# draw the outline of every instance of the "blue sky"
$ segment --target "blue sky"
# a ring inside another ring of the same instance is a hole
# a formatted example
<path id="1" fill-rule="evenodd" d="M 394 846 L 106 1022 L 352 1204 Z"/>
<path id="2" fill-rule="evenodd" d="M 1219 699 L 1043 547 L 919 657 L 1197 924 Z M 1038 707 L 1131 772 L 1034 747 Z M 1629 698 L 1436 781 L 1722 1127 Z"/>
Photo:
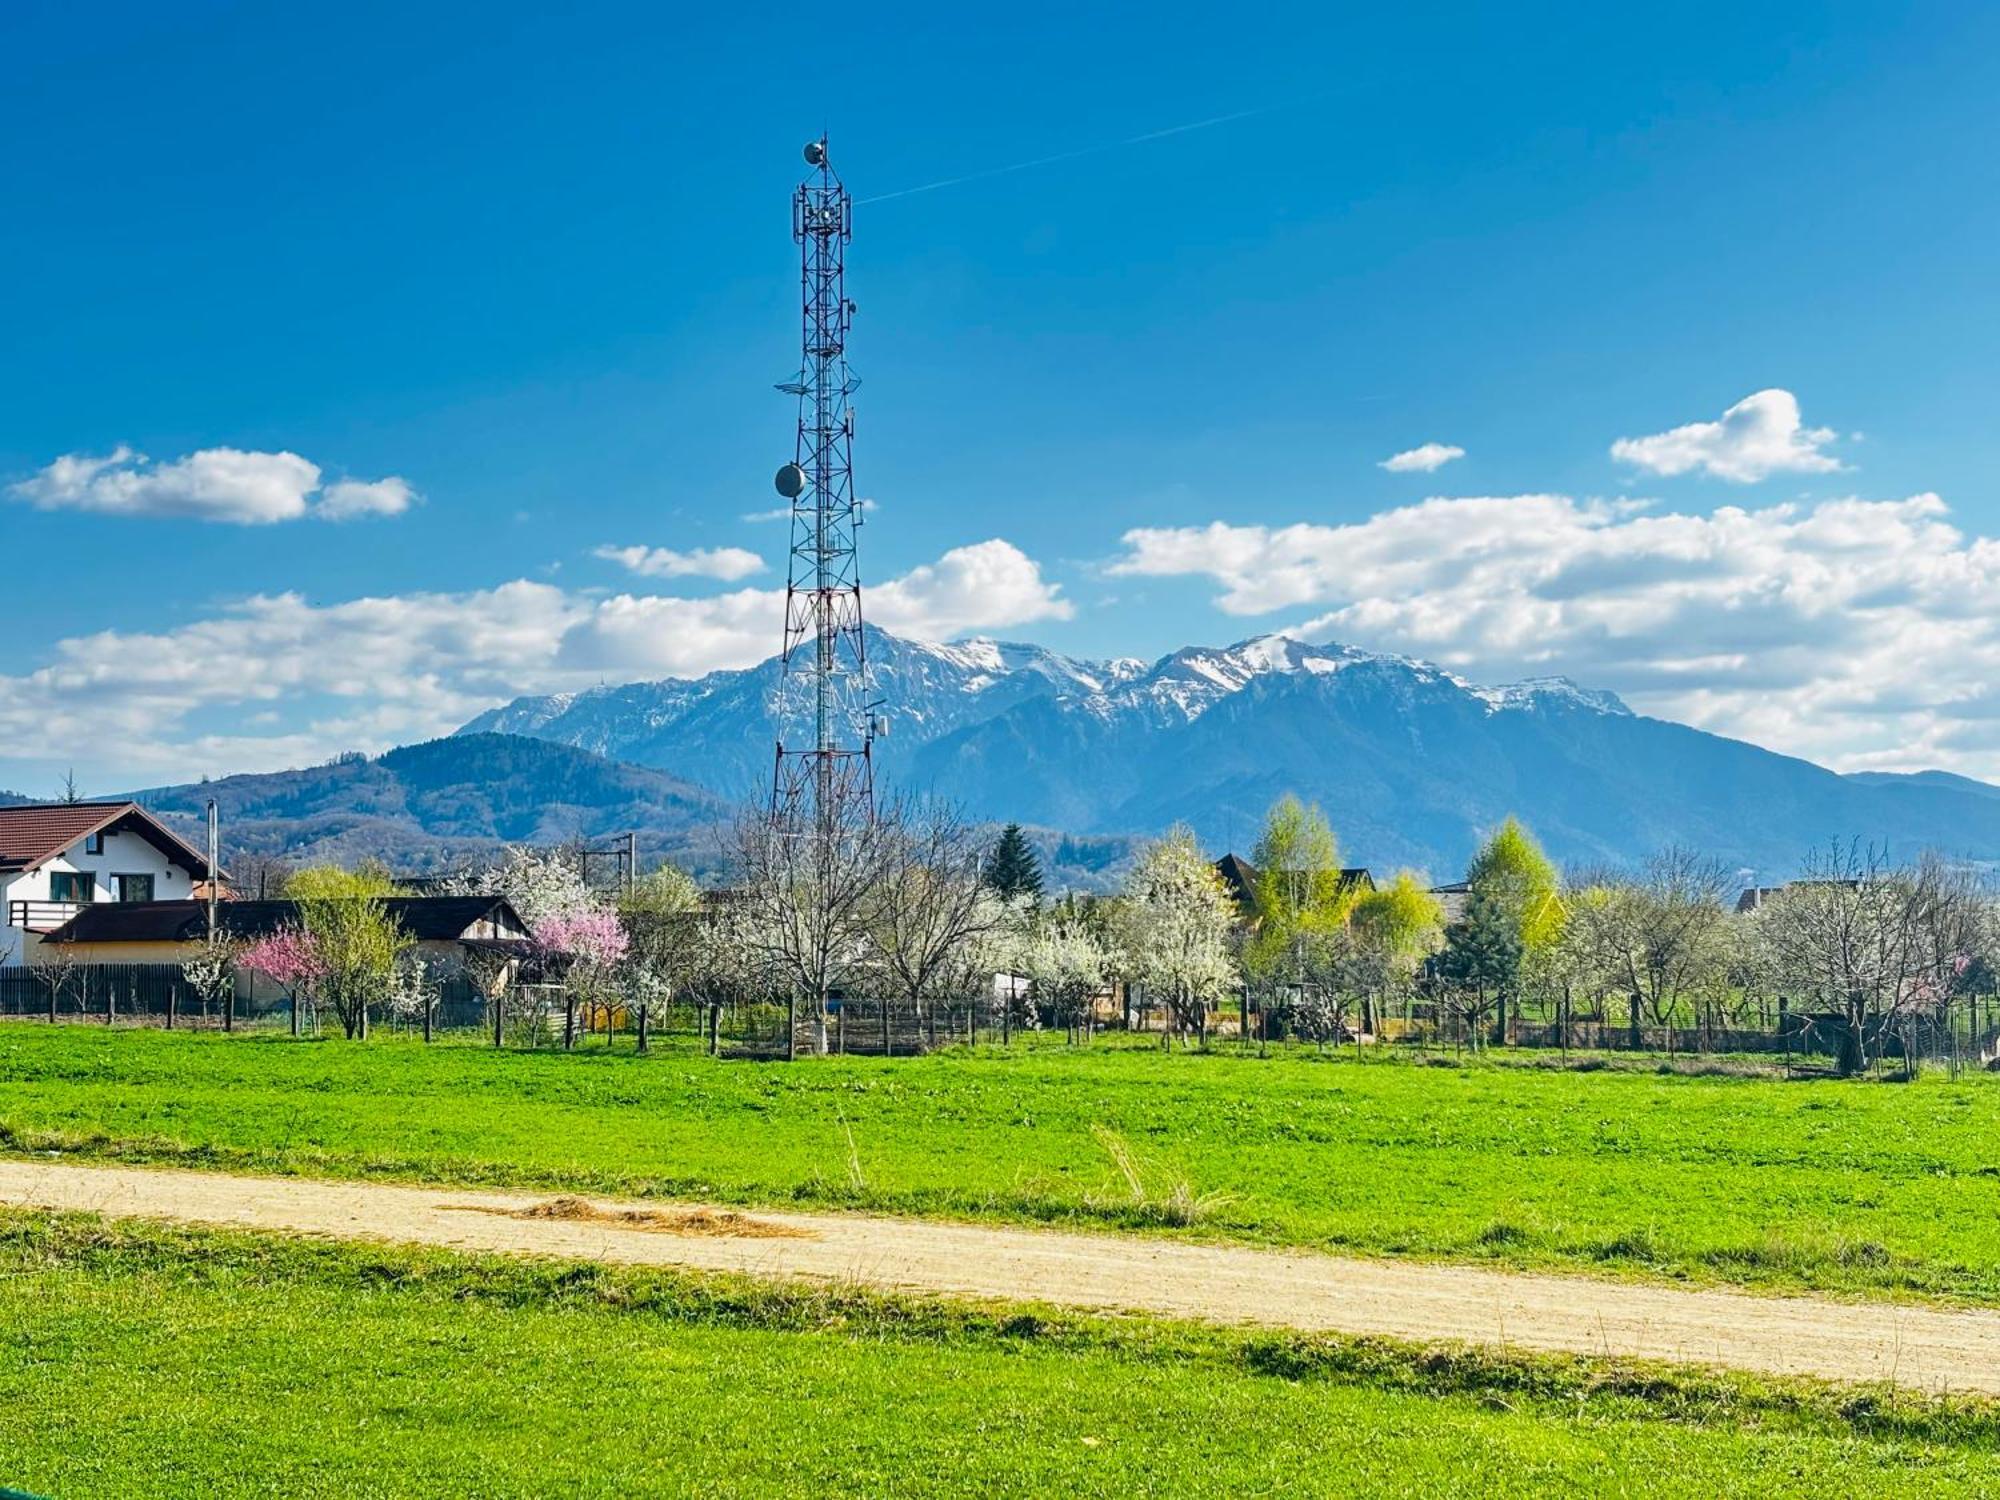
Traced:
<path id="1" fill-rule="evenodd" d="M 1845 767 L 1938 765 L 2000 777 L 2000 499 L 1993 488 L 2000 14 L 1977 6 L 1407 8 L 1109 9 L 865 7 L 830 36 L 823 8 L 288 7 L 186 3 L 173 7 L 12 4 L 0 18 L 0 124 L 11 211 L 0 220 L 0 535 L 16 622 L 0 680 L 0 786 L 45 793 L 68 764 L 99 788 L 282 765 L 429 736 L 510 693 L 747 664 L 773 644 L 784 547 L 768 476 L 790 452 L 790 410 L 769 386 L 797 365 L 789 202 L 803 140 L 824 128 L 856 198 L 857 488 L 878 502 L 863 544 L 886 622 L 922 634 L 993 632 L 1088 655 L 1143 655 L 1287 627 L 1445 660 L 1474 678 L 1563 671 L 1659 712 Z M 869 203 L 875 196 L 1068 152 L 1068 159 Z M 1431 470 L 1381 465 L 1426 443 L 1464 450 Z M 596 549 L 670 548 L 647 575 Z"/>

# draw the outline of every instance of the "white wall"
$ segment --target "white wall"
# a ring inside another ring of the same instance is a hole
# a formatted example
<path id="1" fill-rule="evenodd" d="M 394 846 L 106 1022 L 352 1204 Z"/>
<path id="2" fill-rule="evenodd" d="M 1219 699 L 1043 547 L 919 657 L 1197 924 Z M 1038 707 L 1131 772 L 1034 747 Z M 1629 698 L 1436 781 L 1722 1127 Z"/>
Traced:
<path id="1" fill-rule="evenodd" d="M 106 834 L 101 854 L 85 854 L 82 841 L 34 870 L 0 878 L 0 923 L 6 923 L 9 902 L 51 900 L 51 875 L 57 872 L 89 873 L 95 877 L 96 901 L 108 902 L 117 900 L 117 874 L 153 875 L 155 901 L 191 899 L 195 882 L 190 871 L 171 864 L 163 853 L 136 832 Z M 33 935 L 0 924 L 0 953 L 7 963 L 27 962 L 37 941 Z"/>

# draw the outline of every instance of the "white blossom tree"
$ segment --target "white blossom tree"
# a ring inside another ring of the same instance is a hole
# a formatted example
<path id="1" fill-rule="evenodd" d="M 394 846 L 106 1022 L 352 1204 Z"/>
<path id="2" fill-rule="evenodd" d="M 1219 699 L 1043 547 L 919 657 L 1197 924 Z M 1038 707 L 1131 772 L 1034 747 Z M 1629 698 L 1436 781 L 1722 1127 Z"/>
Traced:
<path id="1" fill-rule="evenodd" d="M 1114 958 L 1108 944 L 1078 912 L 1055 908 L 1038 915 L 1011 944 L 1012 967 L 1028 980 L 1034 1000 L 1048 1006 L 1074 1042 L 1079 1042 L 1087 1036 L 1091 1002 L 1111 980 Z"/>
<path id="2" fill-rule="evenodd" d="M 601 910 L 605 903 L 585 882 L 573 862 L 558 852 L 544 851 L 518 845 L 507 847 L 499 865 L 458 880 L 468 894 L 503 896 L 533 933 L 552 919 Z"/>
<path id="3" fill-rule="evenodd" d="M 389 977 L 386 996 L 386 1007 L 393 1019 L 403 1024 L 418 1023 L 425 1041 L 431 1041 L 436 1008 L 442 993 L 446 970 L 444 964 L 437 958 L 412 948 L 398 955 Z"/>
<path id="4" fill-rule="evenodd" d="M 1231 949 L 1235 910 L 1225 885 L 1202 853 L 1191 830 L 1179 825 L 1143 852 L 1127 880 L 1121 912 L 1122 944 L 1132 977 L 1165 1003 L 1169 1012 L 1162 1046 L 1170 1044 L 1172 1033 L 1204 1032 L 1208 1007 L 1238 982 L 1238 971 Z"/>

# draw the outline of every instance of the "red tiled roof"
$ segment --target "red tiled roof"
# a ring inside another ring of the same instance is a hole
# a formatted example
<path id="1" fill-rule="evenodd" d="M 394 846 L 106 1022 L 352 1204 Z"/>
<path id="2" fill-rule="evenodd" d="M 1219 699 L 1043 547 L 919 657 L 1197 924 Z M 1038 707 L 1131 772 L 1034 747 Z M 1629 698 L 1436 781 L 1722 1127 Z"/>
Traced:
<path id="1" fill-rule="evenodd" d="M 34 869 L 90 834 L 126 824 L 177 862 L 186 865 L 197 879 L 207 877 L 206 858 L 133 802 L 97 802 L 44 804 L 0 808 L 0 873 Z"/>

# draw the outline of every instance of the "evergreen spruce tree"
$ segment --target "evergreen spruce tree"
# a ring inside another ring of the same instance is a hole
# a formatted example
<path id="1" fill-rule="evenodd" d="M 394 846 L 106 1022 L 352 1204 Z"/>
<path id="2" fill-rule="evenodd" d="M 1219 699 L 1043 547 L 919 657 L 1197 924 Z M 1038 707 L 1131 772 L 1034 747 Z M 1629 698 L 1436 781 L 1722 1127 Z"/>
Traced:
<path id="1" fill-rule="evenodd" d="M 1519 924 L 1520 895 L 1506 887 L 1510 882 L 1495 880 L 1473 886 L 1462 917 L 1445 929 L 1446 944 L 1439 963 L 1441 977 L 1457 991 L 1457 1008 L 1473 1026 L 1476 1046 L 1476 1030 L 1490 1004 L 1502 1006 L 1519 981 L 1524 949 Z M 1504 1029 L 1505 1011 L 1501 1009 L 1500 1026 Z"/>
<path id="2" fill-rule="evenodd" d="M 1024 899 L 1031 904 L 1039 903 L 1043 893 L 1043 877 L 1037 856 L 1019 824 L 1011 823 L 1005 827 L 988 858 L 985 871 L 985 883 L 1005 900 Z"/>

